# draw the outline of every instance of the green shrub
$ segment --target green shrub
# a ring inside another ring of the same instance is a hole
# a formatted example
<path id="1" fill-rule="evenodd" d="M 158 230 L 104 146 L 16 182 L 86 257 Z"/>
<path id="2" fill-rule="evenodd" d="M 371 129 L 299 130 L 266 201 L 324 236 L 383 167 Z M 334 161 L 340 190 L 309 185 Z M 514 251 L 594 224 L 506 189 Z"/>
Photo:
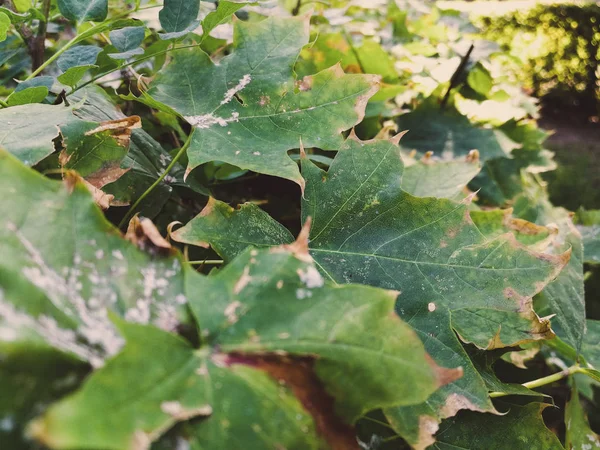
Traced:
<path id="1" fill-rule="evenodd" d="M 599 97 L 600 25 L 600 6 L 593 4 L 582 5 L 564 4 L 540 5 L 534 8 L 515 12 L 506 16 L 480 18 L 478 24 L 482 29 L 485 36 L 502 44 L 514 55 L 523 60 L 522 71 L 519 75 L 525 86 L 532 89 L 536 96 L 552 96 L 566 103 L 576 103 L 594 110 Z"/>

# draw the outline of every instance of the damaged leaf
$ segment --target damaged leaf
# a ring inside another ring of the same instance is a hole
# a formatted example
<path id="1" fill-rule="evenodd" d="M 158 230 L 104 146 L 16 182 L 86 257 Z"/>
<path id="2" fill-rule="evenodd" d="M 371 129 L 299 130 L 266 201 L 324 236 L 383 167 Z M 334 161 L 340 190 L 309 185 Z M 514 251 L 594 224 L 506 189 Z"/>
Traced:
<path id="1" fill-rule="evenodd" d="M 364 286 L 335 286 L 326 282 L 303 250 L 303 236 L 296 243 L 267 250 L 248 249 L 216 275 L 211 277 L 187 276 L 185 288 L 202 337 L 201 346 L 196 350 L 180 338 L 150 326 L 130 324 L 114 319 L 127 344 L 119 354 L 91 376 L 77 392 L 58 403 L 30 426 L 30 433 L 51 448 L 62 449 L 82 447 L 122 450 L 146 448 L 174 423 L 199 416 L 208 417 L 185 426 L 185 435 L 202 448 L 235 448 L 243 438 L 245 448 L 278 448 L 357 448 L 350 425 L 368 410 L 385 406 L 421 402 L 439 387 L 461 376 L 461 370 L 441 368 L 431 361 L 414 332 L 392 312 L 397 293 Z M 117 407 L 113 415 L 98 415 L 97 411 Z M 139 373 L 133 387 L 128 380 Z M 147 358 L 147 350 L 152 348 L 153 358 Z M 241 404 L 246 412 L 238 415 Z M 248 422 L 249 411 L 256 411 Z"/>
<path id="2" fill-rule="evenodd" d="M 480 414 L 469 412 L 463 412 L 456 417 L 443 422 L 437 436 L 437 442 L 430 448 L 442 450 L 449 450 L 458 448 L 468 450 L 477 450 L 482 449 L 497 450 L 509 448 L 516 450 L 564 450 L 556 435 L 546 428 L 542 419 L 541 412 L 547 406 L 539 403 L 532 403 L 526 406 L 507 405 L 508 412 L 504 415 Z"/>
<path id="3" fill-rule="evenodd" d="M 170 331 L 188 320 L 180 259 L 176 256 L 154 257 L 130 244 L 104 218 L 87 189 L 76 177 L 67 177 L 64 182 L 52 181 L 25 167 L 4 150 L 0 154 L 0 190 L 11 193 L 0 205 L 0 251 L 3 256 L 0 267 L 0 348 L 5 351 L 24 351 L 37 347 L 56 349 L 76 360 L 87 362 L 96 367 L 103 365 L 106 359 L 118 353 L 124 343 L 109 317 L 108 310 L 132 322 L 151 323 Z"/>
<path id="4" fill-rule="evenodd" d="M 60 154 L 59 161 L 63 168 L 76 170 L 88 183 L 99 189 L 117 180 L 129 170 L 121 168 L 121 164 L 128 151 L 132 129 L 141 128 L 141 121 L 138 115 L 126 118 L 96 123 L 79 121 L 66 126 L 60 127 L 64 148 Z"/>
<path id="5" fill-rule="evenodd" d="M 309 249 L 322 275 L 339 283 L 363 283 L 400 291 L 395 310 L 416 329 L 429 352 L 440 365 L 464 367 L 464 377 L 444 387 L 430 398 L 426 404 L 386 411 L 394 420 L 401 435 L 413 445 L 421 447 L 430 441 L 440 419 L 452 416 L 461 409 L 493 411 L 484 382 L 474 368 L 453 331 L 465 341 L 490 349 L 552 337 L 549 319 L 541 319 L 533 310 L 531 298 L 556 276 L 568 261 L 569 252 L 553 256 L 534 252 L 521 245 L 510 234 L 487 239 L 473 223 L 466 204 L 443 199 L 413 197 L 402 190 L 403 163 L 397 143 L 383 140 L 363 142 L 351 136 L 326 173 L 305 158 L 302 163 L 303 175 L 307 181 L 302 216 L 313 218 Z M 195 238 L 210 242 L 210 236 L 199 227 Z M 250 224 L 251 229 L 267 229 L 265 225 Z M 262 214 L 262 222 L 273 220 Z M 226 258 L 228 249 L 220 248 Z"/>

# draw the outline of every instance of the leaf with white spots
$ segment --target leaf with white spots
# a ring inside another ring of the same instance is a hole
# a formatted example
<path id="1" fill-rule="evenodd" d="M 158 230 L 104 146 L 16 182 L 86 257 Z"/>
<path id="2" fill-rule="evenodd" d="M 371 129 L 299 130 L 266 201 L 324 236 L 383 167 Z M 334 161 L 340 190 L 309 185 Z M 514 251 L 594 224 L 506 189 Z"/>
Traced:
<path id="1" fill-rule="evenodd" d="M 378 77 L 370 75 L 344 74 L 340 66 L 334 66 L 311 76 L 296 80 L 293 74 L 293 66 L 302 47 L 308 43 L 310 17 L 269 18 L 260 22 L 235 22 L 234 27 L 234 50 L 216 65 L 199 47 L 174 53 L 172 61 L 154 80 L 148 92 L 138 99 L 154 107 L 176 112 L 196 129 L 188 152 L 188 172 L 203 163 L 217 160 L 257 172 L 285 178 L 304 186 L 296 163 L 287 155 L 287 151 L 301 146 L 316 147 L 326 150 L 338 150 L 343 142 L 342 132 L 362 121 L 367 100 L 378 90 Z"/>
<path id="2" fill-rule="evenodd" d="M 567 402 L 565 409 L 565 425 L 566 429 L 565 444 L 566 449 L 571 450 L 596 450 L 600 449 L 600 437 L 590 427 L 589 421 L 583 405 L 580 399 L 578 390 L 574 379 L 572 382 L 571 399 Z"/>
<path id="3" fill-rule="evenodd" d="M 548 319 L 541 319 L 532 309 L 532 297 L 557 276 L 568 260 L 568 252 L 554 256 L 534 252 L 518 243 L 512 235 L 504 234 L 490 238 L 481 233 L 470 217 L 467 204 L 443 199 L 414 197 L 402 190 L 403 164 L 397 142 L 381 140 L 362 142 L 352 136 L 337 155 L 328 172 L 322 171 L 307 159 L 302 160 L 303 174 L 307 182 L 302 208 L 303 218 L 312 217 L 309 250 L 323 276 L 339 283 L 356 282 L 400 291 L 395 310 L 416 329 L 429 352 L 439 364 L 449 367 L 462 366 L 464 377 L 441 388 L 425 404 L 385 410 L 387 416 L 399 433 L 414 446 L 421 447 L 431 443 L 438 422 L 462 409 L 494 412 L 484 381 L 475 369 L 456 336 L 455 331 L 465 341 L 487 349 L 509 346 L 553 336 Z M 186 234 L 210 243 L 206 225 L 216 219 L 210 213 L 187 226 Z M 276 228 L 267 214 L 261 212 L 248 224 L 249 232 L 241 235 L 255 241 L 251 233 Z M 228 250 L 218 246 L 224 257 L 229 257 Z"/>
<path id="4" fill-rule="evenodd" d="M 396 293 L 365 286 L 337 286 L 327 283 L 312 263 L 306 249 L 305 234 L 295 244 L 261 251 L 249 249 L 216 275 L 208 277 L 186 275 L 186 288 L 202 339 L 200 347 L 195 348 L 177 336 L 147 325 L 131 324 L 115 319 L 116 325 L 127 342 L 122 351 L 89 377 L 78 391 L 53 406 L 29 427 L 31 434 L 52 449 L 84 448 L 126 450 L 146 448 L 174 423 L 199 416 L 207 416 L 203 420 L 185 425 L 183 435 L 199 448 L 238 448 L 242 441 L 247 449 L 284 448 L 312 449 L 333 448 L 358 449 L 351 426 L 362 415 L 373 408 L 421 402 L 442 385 L 460 377 L 461 370 L 441 368 L 431 361 L 415 333 L 393 313 Z M 111 415 L 100 415 L 97 410 L 113 410 Z"/>
<path id="5" fill-rule="evenodd" d="M 247 355 L 272 355 L 307 358 L 314 361 L 316 374 L 336 401 L 336 411 L 350 424 L 366 411 L 386 405 L 419 403 L 419 398 L 426 398 L 438 387 L 460 376 L 460 371 L 440 368 L 427 362 L 427 357 L 414 332 L 392 313 L 397 293 L 364 286 L 334 286 L 327 282 L 316 268 L 306 250 L 306 230 L 296 243 L 267 250 L 248 249 L 215 275 L 207 278 L 190 280 L 194 286 L 187 285 L 187 292 L 204 291 L 204 295 L 190 297 L 190 306 L 198 321 L 202 336 L 225 353 Z M 361 385 L 360 393 L 354 389 L 357 384 Z"/>
<path id="6" fill-rule="evenodd" d="M 0 262 L 0 348 L 7 350 L 40 346 L 57 349 L 78 359 L 98 366 L 121 349 L 124 342 L 108 317 L 108 311 L 113 311 L 131 321 L 141 323 L 151 323 L 168 330 L 173 330 L 183 321 L 187 321 L 181 263 L 178 257 L 170 255 L 168 250 L 161 256 L 143 252 L 127 241 L 105 220 L 85 186 L 75 177 L 67 176 L 64 182 L 52 181 L 25 167 L 3 150 L 0 154 L 0 190 L 9 194 L 0 206 L 0 251 L 3 256 Z"/>

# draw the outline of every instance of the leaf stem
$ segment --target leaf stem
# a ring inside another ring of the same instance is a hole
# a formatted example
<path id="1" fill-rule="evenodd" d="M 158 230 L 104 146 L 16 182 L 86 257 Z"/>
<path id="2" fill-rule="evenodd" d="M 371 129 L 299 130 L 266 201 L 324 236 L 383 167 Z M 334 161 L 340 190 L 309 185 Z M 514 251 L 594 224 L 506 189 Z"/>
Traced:
<path id="1" fill-rule="evenodd" d="M 200 265 L 205 264 L 216 265 L 220 265 L 224 263 L 224 261 L 222 260 L 200 260 L 198 261 L 189 261 L 187 262 L 191 265 Z"/>
<path id="2" fill-rule="evenodd" d="M 123 218 L 119 224 L 117 228 L 122 229 L 126 225 L 128 221 L 133 215 L 136 209 L 145 198 L 158 186 L 173 168 L 177 162 L 190 146 L 195 129 L 196 128 L 192 128 L 192 130 L 183 146 L 181 148 L 164 171 L 159 177 L 137 200 L 129 210 L 127 214 Z"/>
<path id="3" fill-rule="evenodd" d="M 0 106 L 4 108 L 10 107 L 9 106 L 5 101 L 1 100 L 0 101 Z"/>
<path id="4" fill-rule="evenodd" d="M 531 389 L 541 387 L 555 382 L 581 371 L 581 368 L 578 363 L 560 372 L 528 382 L 521 384 L 525 387 Z M 497 398 L 507 396 L 512 394 L 503 392 L 492 392 L 488 394 L 492 398 Z"/>

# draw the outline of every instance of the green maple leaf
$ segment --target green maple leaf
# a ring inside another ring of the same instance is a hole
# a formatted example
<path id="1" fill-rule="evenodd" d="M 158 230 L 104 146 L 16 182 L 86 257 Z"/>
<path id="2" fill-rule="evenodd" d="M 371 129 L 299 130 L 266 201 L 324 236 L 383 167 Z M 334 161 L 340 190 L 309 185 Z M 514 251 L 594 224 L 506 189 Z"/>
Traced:
<path id="1" fill-rule="evenodd" d="M 461 376 L 461 369 L 443 369 L 432 362 L 414 331 L 393 313 L 396 293 L 366 286 L 335 286 L 324 281 L 306 251 L 306 236 L 293 245 L 263 251 L 249 250 L 213 277 L 200 277 L 191 268 L 185 273 L 178 256 L 169 256 L 168 244 L 155 238 L 139 243 L 154 254 L 145 253 L 123 238 L 104 218 L 84 185 L 69 177 L 63 182 L 49 180 L 23 165 L 7 152 L 0 152 L 0 187 L 13 195 L 0 206 L 0 250 L 5 257 L 0 263 L 0 351 L 13 357 L 34 352 L 50 365 L 67 360 L 78 372 L 89 363 L 96 369 L 79 390 L 50 408 L 44 415 L 30 424 L 29 433 L 52 448 L 130 449 L 147 446 L 175 423 L 195 416 L 211 416 L 187 432 L 209 448 L 244 437 L 250 448 L 265 448 L 265 442 L 297 448 L 321 448 L 321 438 L 353 440 L 350 425 L 370 409 L 422 402 L 440 386 Z M 187 322 L 187 301 L 198 324 L 202 345 L 197 349 L 170 331 Z M 233 415 L 229 411 L 243 399 L 262 415 L 253 426 L 244 413 Z M 331 437 L 322 426 L 325 415 L 327 424 L 342 427 L 337 436 Z M 270 376 L 288 381 L 291 390 L 284 390 Z M 13 367 L 2 361 L 0 375 Z M 39 376 L 26 371 L 24 375 L 37 382 Z M 261 407 L 266 397 L 273 400 L 269 408 Z M 316 409 L 312 405 L 325 399 L 328 403 Z M 33 412 L 26 409 L 19 417 L 29 418 Z M 97 411 L 110 409 L 113 413 L 100 416 Z M 222 428 L 226 419 L 232 430 Z M 32 408 L 29 400 L 21 408 Z"/>
<path id="2" fill-rule="evenodd" d="M 50 180 L 23 166 L 10 154 L 0 151 L 0 185 L 3 191 L 11 193 L 0 206 L 0 250 L 3 256 L 0 266 L 0 348 L 6 352 L 39 347 L 47 351 L 58 350 L 77 360 L 101 366 L 106 358 L 117 353 L 124 343 L 106 313 L 110 310 L 133 321 L 156 324 L 170 330 L 189 317 L 186 309 L 180 258 L 174 256 L 152 257 L 121 237 L 105 219 L 78 177 L 67 176 L 64 183 Z"/>
<path id="3" fill-rule="evenodd" d="M 402 189 L 406 192 L 418 197 L 430 197 L 460 199 L 461 194 L 472 179 L 478 174 L 481 169 L 479 162 L 478 152 L 473 152 L 466 158 L 456 159 L 448 161 L 436 160 L 427 155 L 419 161 L 407 155 L 402 155 L 405 166 L 402 181 Z"/>
<path id="4" fill-rule="evenodd" d="M 199 165 L 211 161 L 222 161 L 241 168 L 289 179 L 304 187 L 304 182 L 295 163 L 285 152 L 301 145 L 329 150 L 338 150 L 343 142 L 342 132 L 362 121 L 367 100 L 377 91 L 379 77 L 368 75 L 345 75 L 338 65 L 298 80 L 293 77 L 293 66 L 302 47 L 308 43 L 309 16 L 284 19 L 269 18 L 259 23 L 235 22 L 234 27 L 234 51 L 216 64 L 199 48 L 175 51 L 172 62 L 157 76 L 148 93 L 139 99 L 151 106 L 176 112 L 196 128 L 188 152 L 188 172 Z"/>
<path id="5" fill-rule="evenodd" d="M 563 447 L 555 434 L 550 431 L 544 424 L 541 413 L 547 405 L 533 403 L 526 406 L 508 405 L 509 411 L 504 415 L 481 414 L 466 412 L 457 417 L 443 422 L 439 432 L 438 441 L 430 448 L 438 450 L 449 450 L 458 448 L 468 450 L 477 450 L 482 449 L 497 450 L 509 448 L 517 450 L 563 450 Z M 480 432 L 485 429 L 485 433 Z"/>
<path id="6" fill-rule="evenodd" d="M 431 362 L 413 330 L 392 314 L 396 293 L 365 286 L 336 286 L 326 283 L 312 263 L 301 239 L 294 245 L 259 251 L 250 249 L 213 277 L 187 277 L 186 290 L 190 295 L 190 305 L 199 325 L 202 344 L 197 350 L 179 337 L 146 325 L 135 325 L 117 321 L 117 325 L 127 342 L 122 352 L 91 376 L 79 391 L 50 408 L 46 414 L 30 426 L 31 433 L 51 448 L 93 448 L 128 449 L 149 444 L 175 422 L 198 416 L 207 416 L 204 420 L 185 426 L 184 435 L 200 448 L 234 448 L 244 442 L 245 448 L 323 448 L 322 440 L 353 442 L 352 430 L 347 426 L 368 410 L 392 404 L 410 404 L 422 401 L 441 385 L 460 376 L 461 370 L 442 369 Z M 324 399 L 335 404 L 335 412 L 322 410 Z M 96 411 L 111 408 L 116 412 L 99 416 Z M 334 425 L 342 428 L 337 434 L 323 428 Z M 147 350 L 152 348 L 153 358 L 147 358 Z"/>
<path id="7" fill-rule="evenodd" d="M 383 140 L 363 142 L 351 137 L 334 160 L 328 172 L 324 172 L 307 160 L 303 160 L 303 174 L 307 182 L 302 210 L 303 218 L 312 217 L 310 252 L 322 273 L 337 283 L 361 283 L 399 290 L 400 294 L 396 307 L 397 312 L 416 329 L 429 352 L 438 363 L 450 366 L 461 365 L 465 372 L 464 377 L 440 389 L 424 404 L 385 411 L 391 422 L 412 445 L 429 442 L 432 432 L 442 418 L 451 416 L 461 409 L 493 411 L 484 381 L 475 369 L 456 336 L 456 331 L 464 341 L 489 349 L 552 337 L 548 319 L 540 319 L 532 309 L 532 297 L 557 276 L 568 260 L 568 253 L 554 256 L 533 252 L 518 244 L 512 235 L 506 234 L 489 240 L 470 219 L 467 204 L 443 199 L 413 197 L 402 190 L 403 165 L 397 143 Z M 229 220 L 240 223 L 252 213 L 247 225 L 227 234 L 230 246 L 214 246 L 225 257 L 230 257 L 253 240 L 258 245 L 270 245 L 264 233 L 278 225 L 265 213 L 245 207 L 228 215 L 219 215 L 207 210 L 173 235 L 174 239 L 191 244 L 211 242 L 211 233 Z M 278 234 L 284 234 L 284 228 L 280 226 Z"/>
<path id="8" fill-rule="evenodd" d="M 472 150 L 478 150 L 483 162 L 493 158 L 505 157 L 520 146 L 500 130 L 477 126 L 471 123 L 466 116 L 461 115 L 454 107 L 449 107 L 445 110 L 440 109 L 436 101 L 429 99 L 413 111 L 398 117 L 398 125 L 401 130 L 409 130 L 401 144 L 407 149 L 422 152 L 432 151 L 438 155 L 448 154 L 456 156 L 461 155 L 466 155 Z"/>
<path id="9" fill-rule="evenodd" d="M 553 224 L 558 230 L 554 244 L 548 248 L 547 253 L 556 255 L 568 250 L 572 255 L 566 267 L 553 282 L 546 286 L 537 299 L 539 311 L 543 314 L 556 314 L 554 322 L 556 334 L 578 352 L 581 348 L 585 330 L 585 302 L 583 265 L 584 257 L 584 249 L 581 235 L 574 225 L 570 213 L 563 208 L 554 207 L 550 202 L 544 187 L 539 185 L 532 177 L 523 177 L 524 193 L 517 197 L 514 204 L 514 212 L 516 216 L 538 224 Z"/>

